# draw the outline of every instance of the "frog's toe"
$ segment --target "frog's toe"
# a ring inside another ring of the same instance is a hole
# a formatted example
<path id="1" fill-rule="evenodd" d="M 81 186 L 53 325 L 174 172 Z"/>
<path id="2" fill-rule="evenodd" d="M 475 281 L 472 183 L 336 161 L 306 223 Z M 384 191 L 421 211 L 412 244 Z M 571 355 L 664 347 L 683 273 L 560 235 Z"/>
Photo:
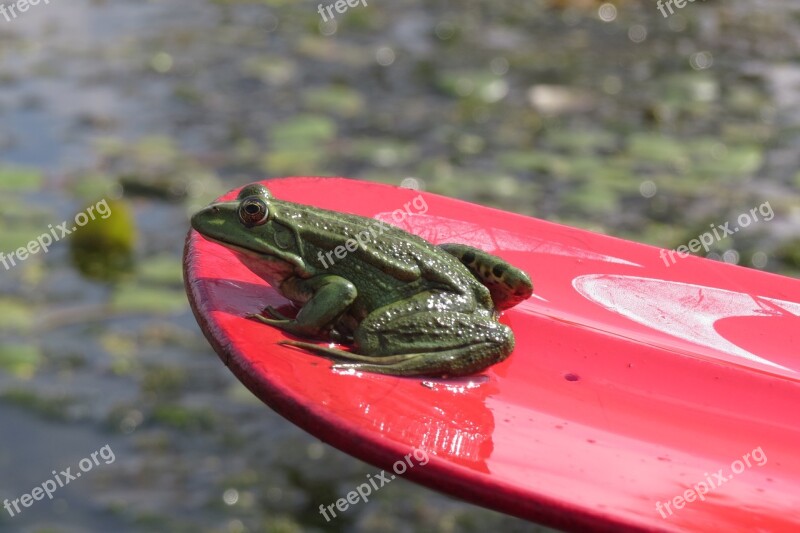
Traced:
<path id="1" fill-rule="evenodd" d="M 429 360 L 427 361 L 415 354 L 415 356 L 407 358 L 403 361 L 386 364 L 381 364 L 380 359 L 369 363 L 338 363 L 333 365 L 332 369 L 340 371 L 347 371 L 352 370 L 356 371 L 398 376 L 419 376 L 423 375 L 441 377 L 447 376 L 448 372 L 432 368 Z"/>
<path id="2" fill-rule="evenodd" d="M 339 359 L 373 364 L 377 366 L 391 364 L 399 362 L 411 357 L 410 355 L 399 355 L 379 357 L 362 355 L 339 349 L 306 342 L 289 340 L 280 340 L 278 344 L 291 346 L 303 349 L 320 355 L 327 356 Z"/>
<path id="3" fill-rule="evenodd" d="M 338 363 L 331 366 L 332 370 L 341 371 L 341 372 L 354 371 L 375 373 L 391 375 L 396 374 L 385 366 L 378 365 L 370 363 Z"/>
<path id="4" fill-rule="evenodd" d="M 253 319 L 266 324 L 279 327 L 289 322 L 289 320 L 278 320 L 270 318 L 264 317 L 263 315 L 256 313 L 250 313 L 244 317 L 248 319 Z"/>
<path id="5" fill-rule="evenodd" d="M 489 289 L 495 308 L 500 311 L 507 309 L 514 306 L 530 297 L 533 292 L 533 285 L 527 273 L 511 265 L 502 259 L 482 250 L 465 245 L 459 244 L 446 243 L 439 245 L 443 250 L 453 255 L 484 285 Z"/>

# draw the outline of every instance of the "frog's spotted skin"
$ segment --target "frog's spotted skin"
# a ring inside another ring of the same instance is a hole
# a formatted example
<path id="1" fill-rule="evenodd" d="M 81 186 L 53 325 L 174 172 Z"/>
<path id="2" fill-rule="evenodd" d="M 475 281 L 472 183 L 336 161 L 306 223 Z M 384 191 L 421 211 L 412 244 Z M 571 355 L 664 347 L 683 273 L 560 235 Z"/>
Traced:
<path id="1" fill-rule="evenodd" d="M 509 264 L 500 258 L 473 247 L 461 244 L 446 243 L 439 245 L 442 249 L 458 258 L 478 280 L 488 288 L 495 306 L 497 310 L 501 311 L 514 306 L 530 297 L 533 292 L 533 286 L 527 274 L 521 270 Z"/>
<path id="2" fill-rule="evenodd" d="M 334 367 L 397 375 L 463 375 L 477 372 L 506 358 L 515 346 L 512 330 L 497 321 L 497 311 L 511 307 L 531 295 L 532 287 L 526 274 L 493 255 L 462 245 L 435 245 L 393 226 L 383 225 L 378 232 L 375 220 L 275 199 L 262 184 L 244 186 L 236 200 L 212 204 L 192 216 L 192 227 L 205 237 L 231 249 L 252 270 L 301 308 L 294 319 L 282 315 L 270 307 L 264 310 L 268 316 L 252 315 L 255 319 L 301 337 L 351 344 L 351 352 L 304 342 L 282 342 L 348 362 Z M 331 250 L 347 246 L 348 241 L 359 241 L 358 246 L 332 261 Z"/>

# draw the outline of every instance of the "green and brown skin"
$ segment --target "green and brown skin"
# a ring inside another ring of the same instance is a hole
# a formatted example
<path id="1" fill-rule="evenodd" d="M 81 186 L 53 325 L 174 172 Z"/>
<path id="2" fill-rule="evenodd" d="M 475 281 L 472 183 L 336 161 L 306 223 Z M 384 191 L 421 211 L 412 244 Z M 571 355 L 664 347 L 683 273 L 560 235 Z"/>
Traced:
<path id="1" fill-rule="evenodd" d="M 377 220 L 275 199 L 264 185 L 256 183 L 245 186 L 234 201 L 214 203 L 194 214 L 191 226 L 206 238 L 232 249 L 245 264 L 300 308 L 295 319 L 286 317 L 270 306 L 265 311 L 269 316 L 249 315 L 255 319 L 301 337 L 352 345 L 352 352 L 296 341 L 280 342 L 345 361 L 333 367 L 395 375 L 459 376 L 473 373 L 505 359 L 515 347 L 512 330 L 497 321 L 498 312 L 529 298 L 533 291 L 528 275 L 497 257 L 477 249 L 459 244 L 434 245 L 419 237 L 387 224 L 376 232 Z M 322 261 L 324 254 L 362 233 L 362 244 L 332 264 Z M 364 243 L 363 232 L 370 234 Z"/>

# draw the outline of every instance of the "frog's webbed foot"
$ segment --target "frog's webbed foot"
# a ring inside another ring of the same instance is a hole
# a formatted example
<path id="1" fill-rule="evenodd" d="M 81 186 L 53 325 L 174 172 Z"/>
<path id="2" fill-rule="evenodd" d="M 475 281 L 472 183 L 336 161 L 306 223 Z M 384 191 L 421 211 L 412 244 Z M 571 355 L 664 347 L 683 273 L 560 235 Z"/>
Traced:
<path id="1" fill-rule="evenodd" d="M 256 320 L 264 324 L 279 328 L 281 330 L 298 336 L 323 339 L 327 337 L 327 332 L 325 329 L 313 324 L 306 324 L 300 321 L 293 319 L 283 319 L 269 318 L 262 315 L 253 313 L 245 316 L 246 318 Z"/>
<path id="2" fill-rule="evenodd" d="M 477 248 L 461 244 L 446 243 L 438 246 L 443 250 L 454 256 L 485 286 L 489 289 L 495 308 L 501 311 L 514 306 L 530 297 L 533 292 L 533 285 L 528 275 L 523 271 L 517 268 L 498 257 Z"/>
<path id="3" fill-rule="evenodd" d="M 281 328 L 284 324 L 291 322 L 291 319 L 285 318 L 269 318 L 262 315 L 258 313 L 252 313 L 245 315 L 245 319 L 253 319 L 266 324 Z"/>

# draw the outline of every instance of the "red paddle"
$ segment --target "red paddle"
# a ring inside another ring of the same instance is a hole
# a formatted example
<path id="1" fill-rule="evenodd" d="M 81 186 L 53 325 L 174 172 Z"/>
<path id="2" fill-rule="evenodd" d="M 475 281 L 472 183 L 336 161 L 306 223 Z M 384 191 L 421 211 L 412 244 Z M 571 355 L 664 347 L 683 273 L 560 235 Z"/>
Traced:
<path id="1" fill-rule="evenodd" d="M 376 218 L 396 224 L 435 243 L 460 242 L 492 252 L 529 273 L 535 288 L 534 297 L 505 312 L 500 320 L 514 330 L 517 347 L 508 359 L 471 378 L 438 380 L 331 371 L 331 360 L 277 343 L 288 337 L 279 330 L 244 317 L 271 305 L 285 310 L 288 301 L 239 262 L 230 251 L 190 231 L 185 250 L 185 284 L 197 321 L 223 361 L 254 394 L 283 416 L 325 442 L 388 471 L 413 450 L 423 450 L 431 459 L 404 472 L 406 478 L 486 507 L 564 529 L 797 531 L 800 521 L 800 281 L 704 259 L 668 255 L 656 248 L 408 189 L 336 178 L 290 178 L 263 182 L 277 198 Z"/>

